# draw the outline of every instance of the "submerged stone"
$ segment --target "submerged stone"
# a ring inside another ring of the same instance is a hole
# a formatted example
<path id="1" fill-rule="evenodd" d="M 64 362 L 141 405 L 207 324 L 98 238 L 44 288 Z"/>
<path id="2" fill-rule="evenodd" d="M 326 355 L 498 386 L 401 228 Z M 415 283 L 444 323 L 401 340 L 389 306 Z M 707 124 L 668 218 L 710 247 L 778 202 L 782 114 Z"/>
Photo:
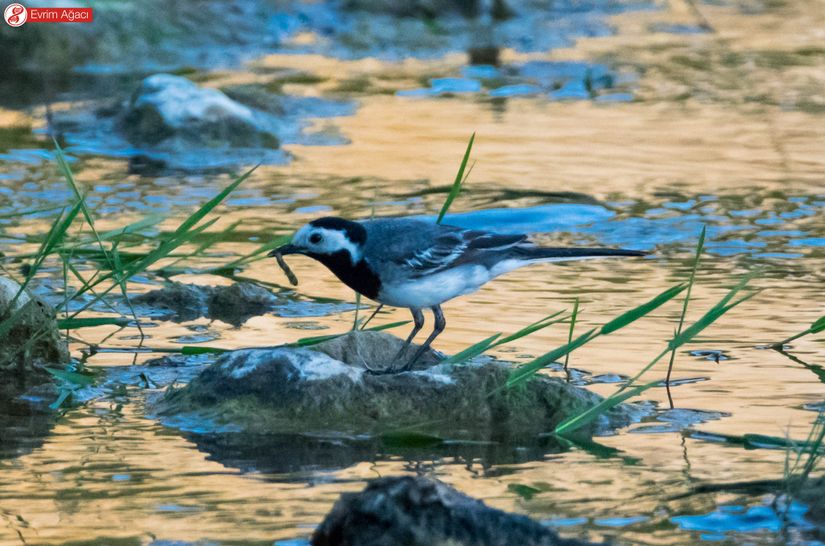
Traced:
<path id="1" fill-rule="evenodd" d="M 808 505 L 809 510 L 806 516 L 823 530 L 825 530 L 825 475 L 821 475 L 817 477 L 812 477 L 808 479 L 799 487 L 799 491 L 796 496 L 800 500 Z"/>
<path id="2" fill-rule="evenodd" d="M 17 296 L 21 285 L 10 279 L 0 276 L 0 322 L 7 331 L 0 335 L 0 373 L 4 378 L 0 385 L 0 398 L 11 396 L 31 386 L 46 382 L 50 377 L 43 366 L 63 366 L 68 360 L 68 351 L 57 327 L 54 311 L 48 304 L 24 291 Z"/>
<path id="3" fill-rule="evenodd" d="M 345 544 L 352 546 L 375 546 L 389 544 L 402 544 L 410 546 L 465 545 L 470 546 L 517 544 L 523 546 L 583 545 L 588 543 L 560 538 L 556 533 L 526 516 L 514 514 L 491 508 L 439 481 L 430 478 L 406 476 L 375 479 L 360 493 L 344 493 L 312 536 L 312 546 L 334 546 Z"/>
<path id="4" fill-rule="evenodd" d="M 162 146 L 171 150 L 193 146 L 220 147 L 262 147 L 275 148 L 279 146 L 279 139 L 270 128 L 263 125 L 253 109 L 231 99 L 219 90 L 200 87 L 185 78 L 168 74 L 156 74 L 145 78 L 132 97 L 124 114 L 121 125 L 128 139 L 137 145 Z"/>
<path id="5" fill-rule="evenodd" d="M 236 326 L 241 324 L 251 317 L 266 313 L 278 302 L 278 298 L 266 289 L 251 283 L 241 282 L 226 286 L 208 286 L 179 283 L 172 283 L 162 288 L 131 298 L 134 303 L 149 306 L 171 315 L 172 320 L 186 321 L 204 317 L 220 320 Z"/>
<path id="6" fill-rule="evenodd" d="M 442 357 L 432 350 L 424 355 L 413 372 L 387 375 L 372 375 L 365 369 L 386 367 L 403 344 L 402 340 L 382 332 L 361 331 L 351 333 L 309 348 L 286 347 L 240 350 L 223 355 L 184 388 L 169 393 L 158 402 L 155 410 L 169 423 L 208 422 L 246 432 L 263 433 L 323 433 L 376 435 L 411 427 L 447 437 L 480 440 L 502 440 L 531 437 L 551 430 L 564 419 L 601 401 L 598 395 L 560 380 L 541 375 L 515 388 L 504 388 L 512 366 L 484 356 L 460 366 L 438 365 Z M 629 406 L 619 406 L 595 422 L 584 434 L 629 424 L 634 416 Z M 412 346 L 402 358 L 409 358 L 416 347 Z"/>

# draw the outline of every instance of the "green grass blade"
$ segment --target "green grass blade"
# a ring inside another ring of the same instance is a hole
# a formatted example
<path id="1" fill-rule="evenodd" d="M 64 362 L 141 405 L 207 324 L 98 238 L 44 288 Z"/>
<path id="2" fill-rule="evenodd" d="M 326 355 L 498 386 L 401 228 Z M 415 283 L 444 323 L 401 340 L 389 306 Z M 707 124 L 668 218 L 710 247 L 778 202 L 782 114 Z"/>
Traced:
<path id="1" fill-rule="evenodd" d="M 661 306 L 675 297 L 686 288 L 685 283 L 671 287 L 647 302 L 644 303 L 612 320 L 603 326 L 600 331 L 600 335 L 607 335 L 620 329 L 643 317 Z"/>
<path id="2" fill-rule="evenodd" d="M 525 327 L 514 333 L 499 339 L 494 345 L 494 347 L 506 344 L 545 328 L 563 321 L 564 319 L 553 320 L 565 311 L 562 310 L 547 316 Z"/>
<path id="3" fill-rule="evenodd" d="M 668 344 L 668 349 L 673 350 L 687 343 L 697 336 L 699 333 L 712 324 L 732 308 L 755 296 L 759 292 L 753 292 L 731 304 L 728 303 L 735 295 L 745 287 L 751 277 L 746 277 L 743 281 L 735 287 L 718 303 L 708 311 L 702 317 L 689 327 L 673 338 Z"/>
<path id="4" fill-rule="evenodd" d="M 440 364 L 448 364 L 452 365 L 461 363 L 471 359 L 487 351 L 502 334 L 498 333 L 478 342 L 447 358 L 441 361 Z"/>
<path id="5" fill-rule="evenodd" d="M 570 321 L 570 324 L 568 332 L 568 343 L 572 342 L 576 322 L 579 308 L 579 299 L 580 298 L 576 297 L 573 310 Z M 568 366 L 570 353 L 565 355 L 564 366 L 565 372 L 568 368 Z"/>
<path id="6" fill-rule="evenodd" d="M 187 235 L 190 230 L 216 207 L 257 169 L 259 165 L 256 165 L 239 177 L 206 203 L 193 213 L 176 229 L 171 238 L 174 240 Z"/>
<path id="7" fill-rule="evenodd" d="M 811 333 L 817 333 L 825 331 L 825 315 L 824 315 L 818 319 L 813 323 L 809 329 Z"/>
<path id="8" fill-rule="evenodd" d="M 687 311 L 689 304 L 696 275 L 703 250 L 706 234 L 706 226 L 703 226 L 700 234 L 695 253 L 693 264 L 688 282 L 679 322 L 675 332 L 674 337 L 678 337 L 681 333 L 683 329 Z M 670 392 L 670 381 L 676 354 L 676 350 L 672 349 L 670 356 L 666 378 L 666 385 L 668 389 L 668 397 L 671 408 L 673 407 L 673 401 Z"/>
<path id="9" fill-rule="evenodd" d="M 87 386 L 93 384 L 95 380 L 94 376 L 47 367 L 44 369 L 53 376 L 59 379 L 72 384 L 80 386 Z"/>
<path id="10" fill-rule="evenodd" d="M 661 383 L 661 381 L 657 381 L 638 386 L 616 395 L 604 399 L 600 403 L 577 415 L 571 417 L 561 422 L 553 431 L 557 434 L 568 434 L 588 424 L 596 419 L 601 415 L 628 399 L 633 397 Z"/>
<path id="11" fill-rule="evenodd" d="M 63 330 L 113 325 L 118 326 L 127 326 L 133 319 L 129 319 L 117 317 L 93 317 L 91 318 L 74 318 L 58 319 L 57 321 L 58 329 Z"/>
<path id="12" fill-rule="evenodd" d="M 464 173 L 467 165 L 474 141 L 475 135 L 475 131 L 469 139 L 467 147 L 454 181 L 450 191 L 437 217 L 436 223 L 440 224 L 455 198 L 457 197 L 460 192 L 463 180 L 464 180 Z"/>
<path id="13" fill-rule="evenodd" d="M 25 289 L 36 274 L 44 261 L 62 241 L 66 233 L 80 211 L 80 203 L 76 203 L 64 216 L 62 210 L 60 215 L 56 218 L 35 257 L 23 283 L 17 293 L 8 305 L 9 308 L 13 308 L 15 304 Z"/>
<path id="14" fill-rule="evenodd" d="M 190 346 L 186 345 L 181 347 L 180 354 L 192 356 L 190 355 L 215 354 L 219 354 L 227 352 L 230 350 L 221 348 L 204 346 Z"/>
<path id="15" fill-rule="evenodd" d="M 592 329 L 571 342 L 557 348 L 516 369 L 511 373 L 506 382 L 506 386 L 509 388 L 528 380 L 540 370 L 560 358 L 580 347 L 593 339 L 596 330 Z"/>

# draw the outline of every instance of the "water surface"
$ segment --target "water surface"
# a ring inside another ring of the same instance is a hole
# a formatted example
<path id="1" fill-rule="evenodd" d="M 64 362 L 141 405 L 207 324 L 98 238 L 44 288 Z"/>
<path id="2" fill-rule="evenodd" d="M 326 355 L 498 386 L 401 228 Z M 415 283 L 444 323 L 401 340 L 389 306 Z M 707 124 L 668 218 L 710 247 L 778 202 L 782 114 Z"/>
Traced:
<path id="1" fill-rule="evenodd" d="M 287 81 L 280 89 L 288 95 L 350 105 L 342 111 L 308 110 L 299 129 L 337 138 L 286 142 L 284 162 L 261 166 L 226 203 L 216 230 L 240 220 L 235 236 L 192 266 L 212 266 L 321 215 L 434 215 L 439 210 L 471 132 L 476 132 L 473 172 L 447 221 L 467 227 L 532 232 L 546 244 L 611 245 L 652 251 L 648 259 L 582 262 L 522 269 L 444 307 L 449 325 L 436 347 L 449 354 L 497 332 L 511 332 L 581 299 L 580 330 L 596 326 L 686 278 L 699 229 L 708 226 L 708 242 L 688 316 L 695 320 L 746 272 L 761 271 L 752 285 L 765 290 L 730 313 L 677 355 L 673 412 L 662 388 L 644 394 L 659 408 L 647 421 L 598 440 L 601 451 L 563 450 L 546 439 L 524 446 L 451 446 L 413 449 L 365 441 L 206 435 L 166 428 L 146 414 L 142 370 L 158 385 L 187 380 L 193 370 L 134 367 L 154 355 L 102 352 L 88 362 L 108 372 L 97 397 L 58 416 L 30 415 L 25 405 L 4 411 L 0 457 L 0 543 L 141 544 L 164 541 L 270 544 L 277 540 L 307 539 L 341 492 L 358 490 L 372 477 L 424 471 L 498 508 L 529 514 L 568 536 L 649 544 L 816 542 L 801 505 L 792 506 L 783 522 L 769 496 L 720 493 L 674 498 L 700 484 L 783 477 L 784 451 L 746 449 L 719 441 L 718 435 L 756 433 L 803 438 L 825 400 L 825 386 L 816 373 L 825 356 L 823 338 L 807 337 L 792 344 L 798 362 L 758 346 L 796 334 L 822 313 L 825 260 L 825 122 L 825 52 L 817 46 L 825 14 L 816 1 L 744 9 L 735 4 L 701 5 L 717 32 L 699 32 L 690 12 L 677 7 L 598 14 L 591 37 L 503 50 L 501 69 L 469 67 L 455 43 L 395 56 L 384 51 L 332 50 L 307 28 L 290 51 L 277 50 L 231 69 L 196 72 L 196 79 L 213 86 L 274 80 L 299 70 L 314 77 Z M 285 304 L 238 327 L 203 318 L 181 323 L 155 318 L 144 345 L 158 348 L 199 342 L 227 348 L 277 344 L 352 327 L 354 295 L 318 264 L 298 256 L 290 261 L 302 284 L 291 289 L 273 262 L 254 262 L 242 275 L 278 285 Z M 66 138 L 76 177 L 87 187 L 102 230 L 154 213 L 166 214 L 165 230 L 228 183 L 244 166 L 200 172 L 131 173 L 125 151 L 105 139 Z M 1 110 L 0 173 L 0 213 L 62 206 L 69 196 L 49 153 L 41 107 Z M 662 350 L 679 317 L 674 303 L 627 329 L 589 344 L 570 357 L 576 381 L 606 395 Z M 1 219 L 3 253 L 31 253 L 37 246 L 25 237 L 46 231 L 51 212 L 22 219 Z M 567 341 L 566 325 L 558 325 L 501 349 L 497 356 L 521 363 Z M 617 81 L 586 98 L 554 96 L 570 71 L 609 72 Z M 133 349 L 137 330 L 103 327 L 77 332 L 83 339 L 116 349 Z M 60 279 L 56 269 L 43 277 L 38 292 L 48 296 Z M 229 282 L 217 276 L 184 275 L 175 280 L 212 284 Z M 155 288 L 160 279 L 142 276 L 130 286 L 135 293 Z M 376 321 L 407 320 L 406 310 L 386 310 Z M 58 109 L 82 108 L 69 87 Z M 32 123 L 35 133 L 10 128 Z"/>

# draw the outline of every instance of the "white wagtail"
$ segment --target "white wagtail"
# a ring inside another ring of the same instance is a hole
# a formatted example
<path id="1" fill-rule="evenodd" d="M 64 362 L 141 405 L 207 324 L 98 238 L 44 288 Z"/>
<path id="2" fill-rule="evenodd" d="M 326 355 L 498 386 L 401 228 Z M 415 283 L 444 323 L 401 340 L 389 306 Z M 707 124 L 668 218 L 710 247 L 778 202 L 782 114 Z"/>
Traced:
<path id="1" fill-rule="evenodd" d="M 535 246 L 524 234 L 507 235 L 465 229 L 413 218 L 384 218 L 357 222 L 335 217 L 324 217 L 313 221 L 298 230 L 290 243 L 270 252 L 270 256 L 302 254 L 321 262 L 344 283 L 361 295 L 386 305 L 410 308 L 415 325 L 393 362 L 403 354 L 425 322 L 422 309 L 430 307 L 436 321 L 433 331 L 411 359 L 396 370 L 392 364 L 381 373 L 407 372 L 447 325 L 440 304 L 456 297 L 474 292 L 495 277 L 529 264 L 611 256 L 642 256 L 647 253 L 633 250 L 598 248 L 556 248 Z"/>

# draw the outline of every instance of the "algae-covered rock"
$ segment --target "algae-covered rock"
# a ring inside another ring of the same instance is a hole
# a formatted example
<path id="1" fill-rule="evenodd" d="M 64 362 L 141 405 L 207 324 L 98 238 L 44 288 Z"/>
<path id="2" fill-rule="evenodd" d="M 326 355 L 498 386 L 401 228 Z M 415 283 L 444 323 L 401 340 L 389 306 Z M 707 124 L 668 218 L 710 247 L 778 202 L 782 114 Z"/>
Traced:
<path id="1" fill-rule="evenodd" d="M 223 356 L 182 389 L 169 393 L 158 404 L 156 411 L 170 423 L 198 420 L 253 433 L 313 433 L 380 434 L 406 427 L 420 427 L 432 433 L 457 438 L 505 440 L 509 438 L 530 437 L 550 430 L 563 419 L 602 400 L 597 394 L 542 375 L 514 389 L 502 388 L 511 370 L 508 364 L 484 358 L 459 366 L 432 365 L 440 359 L 434 350 L 425 355 L 418 371 L 390 375 L 373 375 L 366 371 L 365 364 L 373 368 L 386 367 L 402 344 L 401 340 L 384 332 L 353 332 L 310 348 L 285 347 L 234 351 Z M 619 407 L 595 423 L 589 431 L 628 424 L 632 418 L 628 407 Z M 411 356 L 413 346 L 404 358 Z"/>
<path id="2" fill-rule="evenodd" d="M 131 298 L 134 303 L 146 305 L 166 313 L 174 320 L 181 321 L 193 320 L 200 317 L 215 319 L 237 326 L 245 322 L 248 318 L 266 313 L 278 302 L 278 298 L 266 289 L 251 283 L 241 282 L 226 286 L 207 286 L 179 283 L 171 283 L 165 287 Z"/>
<path id="3" fill-rule="evenodd" d="M 219 90 L 200 87 L 185 78 L 168 74 L 155 74 L 144 79 L 132 97 L 122 121 L 123 130 L 129 140 L 138 145 L 160 146 L 172 150 L 195 146 L 206 147 L 259 147 L 278 148 L 279 140 L 269 127 L 263 126 L 254 110 L 229 98 Z"/>
<path id="4" fill-rule="evenodd" d="M 825 529 L 825 476 L 821 476 L 814 478 L 809 478 L 800 488 L 797 497 L 809 506 L 809 511 L 807 517 L 823 529 Z"/>
<path id="5" fill-rule="evenodd" d="M 502 546 L 509 545 L 532 546 L 579 545 L 588 544 L 577 540 L 563 540 L 554 531 L 527 517 L 491 508 L 439 481 L 424 477 L 391 477 L 374 480 L 360 493 L 344 493 L 312 536 L 312 546 L 375 546 L 393 544 L 403 544 L 409 546 Z"/>
<path id="6" fill-rule="evenodd" d="M 48 304 L 24 291 L 17 296 L 21 285 L 10 279 L 0 276 L 0 372 L 4 379 L 0 384 L 0 396 L 8 394 L 9 389 L 15 392 L 43 382 L 48 379 L 48 375 L 42 367 L 46 365 L 64 365 L 68 360 L 68 349 L 57 328 L 54 312 Z"/>

